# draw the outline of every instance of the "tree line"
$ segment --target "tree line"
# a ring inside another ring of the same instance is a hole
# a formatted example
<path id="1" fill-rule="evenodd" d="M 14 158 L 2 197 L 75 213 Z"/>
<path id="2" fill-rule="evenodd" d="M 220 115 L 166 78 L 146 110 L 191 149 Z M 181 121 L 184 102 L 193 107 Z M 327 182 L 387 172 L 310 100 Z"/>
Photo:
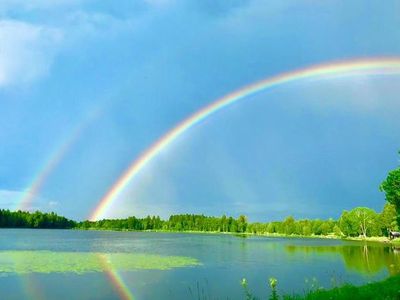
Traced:
<path id="1" fill-rule="evenodd" d="M 330 219 L 325 220 L 317 219 L 303 219 L 297 220 L 290 216 L 281 221 L 249 223 L 246 216 L 242 215 L 237 218 L 229 217 L 224 215 L 220 217 L 212 217 L 203 215 L 187 214 L 173 215 L 167 220 L 163 220 L 158 216 L 148 216 L 144 218 L 138 218 L 133 216 L 123 219 L 106 219 L 95 221 L 76 222 L 53 213 L 43 213 L 38 211 L 33 213 L 20 211 L 12 212 L 8 210 L 0 210 L 0 227 L 5 228 L 48 228 L 114 230 L 124 230 L 141 231 L 145 230 L 182 231 L 218 232 L 235 233 L 270 234 L 313 236 L 325 236 L 329 235 L 342 236 L 381 236 L 388 235 L 388 230 L 398 230 L 396 219 L 397 211 L 393 204 L 387 203 L 381 212 L 377 213 L 372 209 L 364 207 L 358 207 L 348 211 L 344 211 L 338 220 Z"/>
<path id="2" fill-rule="evenodd" d="M 28 212 L 24 211 L 17 211 L 13 212 L 5 209 L 0 209 L 0 228 L 45 228 L 64 229 L 68 229 L 76 227 L 76 222 L 68 219 L 62 216 L 59 216 L 53 212 L 49 213 L 45 213 L 37 211 L 33 213 Z"/>
<path id="3" fill-rule="evenodd" d="M 53 213 L 43 213 L 38 211 L 33 213 L 21 211 L 12 212 L 0 209 L 0 228 L 51 228 L 115 230 L 138 230 L 191 231 L 241 233 L 294 235 L 311 236 L 325 236 L 329 235 L 340 236 L 387 236 L 389 231 L 398 231 L 400 219 L 400 167 L 388 173 L 387 177 L 380 186 L 380 190 L 385 193 L 386 201 L 382 212 L 378 213 L 368 207 L 358 207 L 348 211 L 344 210 L 338 220 L 330 219 L 326 220 L 316 219 L 312 220 L 308 219 L 295 220 L 291 215 L 282 221 L 277 221 L 262 223 L 249 223 L 246 216 L 242 215 L 237 218 L 229 217 L 224 215 L 220 217 L 212 217 L 203 215 L 187 214 L 171 215 L 168 220 L 163 220 L 158 216 L 148 216 L 144 218 L 129 217 L 124 219 L 105 219 L 97 221 L 90 221 L 76 222 Z"/>
<path id="4" fill-rule="evenodd" d="M 163 220 L 156 216 L 148 216 L 145 218 L 130 217 L 125 219 L 107 219 L 96 221 L 86 221 L 77 223 L 76 228 L 83 229 L 118 230 L 135 230 L 139 231 L 144 230 L 183 231 L 217 232 L 236 233 L 269 234 L 313 236 L 325 236 L 329 235 L 342 236 L 387 236 L 389 230 L 398 230 L 396 221 L 397 213 L 394 205 L 387 203 L 380 214 L 369 208 L 363 207 L 358 207 L 348 211 L 344 211 L 338 220 L 330 219 L 325 220 L 317 219 L 304 219 L 296 220 L 291 215 L 282 221 L 277 221 L 262 223 L 249 223 L 246 216 L 242 215 L 237 218 L 229 217 L 224 215 L 220 217 L 211 217 L 202 215 L 188 214 L 174 215 L 170 216 L 168 220 Z"/>
<path id="5" fill-rule="evenodd" d="M 95 229 L 118 230 L 154 230 L 177 231 L 193 231 L 216 232 L 229 232 L 246 233 L 248 224 L 247 218 L 243 215 L 236 219 L 232 217 L 223 216 L 221 217 L 213 217 L 201 215 L 189 214 L 182 214 L 178 215 L 171 215 L 168 220 L 162 220 L 157 216 L 148 216 L 145 218 L 137 218 L 133 216 L 125 219 L 107 219 L 96 221 L 84 221 L 77 224 L 77 228 L 82 229 Z"/>

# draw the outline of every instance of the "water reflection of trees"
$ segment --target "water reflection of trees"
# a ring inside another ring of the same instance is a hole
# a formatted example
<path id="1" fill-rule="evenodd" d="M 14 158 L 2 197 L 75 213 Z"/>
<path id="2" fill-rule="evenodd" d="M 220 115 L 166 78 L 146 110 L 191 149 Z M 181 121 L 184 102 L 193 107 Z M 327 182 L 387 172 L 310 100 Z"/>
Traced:
<path id="1" fill-rule="evenodd" d="M 290 245 L 285 245 L 286 252 L 290 254 L 294 254 L 297 252 L 301 252 L 310 255 L 317 253 L 320 254 L 330 254 L 337 253 L 341 255 L 347 269 L 356 271 L 365 274 L 375 274 L 386 268 L 390 275 L 399 274 L 400 272 L 400 248 L 397 248 L 389 246 L 373 246 L 366 244 L 365 245 L 321 246 Z"/>

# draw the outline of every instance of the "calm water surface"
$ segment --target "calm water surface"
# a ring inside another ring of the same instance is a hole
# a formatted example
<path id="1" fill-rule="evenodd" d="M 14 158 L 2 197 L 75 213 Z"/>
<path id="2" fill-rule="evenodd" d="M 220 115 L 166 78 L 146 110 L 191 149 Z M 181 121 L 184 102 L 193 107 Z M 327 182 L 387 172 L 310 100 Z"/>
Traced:
<path id="1" fill-rule="evenodd" d="M 278 278 L 278 289 L 285 293 L 300 292 L 309 288 L 315 277 L 319 286 L 327 287 L 343 282 L 350 282 L 359 284 L 387 277 L 400 271 L 400 252 L 392 247 L 376 244 L 366 244 L 334 240 L 252 237 L 246 238 L 228 235 L 90 231 L 56 230 L 4 229 L 0 231 L 0 299 L 133 299 L 197 299 L 205 297 L 209 299 L 243 299 L 243 291 L 240 284 L 241 277 L 247 278 L 251 290 L 257 295 L 265 298 L 269 293 L 267 278 L 272 277 Z M 43 262 L 33 261 L 38 259 L 33 253 L 46 254 L 49 250 L 49 260 L 44 264 L 52 265 L 57 257 L 65 255 L 65 264 L 69 263 L 74 254 L 99 256 L 107 260 L 114 255 L 131 255 L 152 254 L 157 258 L 149 258 L 143 256 L 145 266 L 159 262 L 158 256 L 182 256 L 196 259 L 200 264 L 181 266 L 164 269 L 145 269 L 141 267 L 127 270 L 121 261 L 112 268 L 113 260 L 105 262 L 106 270 L 97 270 L 96 264 L 87 266 L 91 270 L 83 269 L 71 272 L 71 267 L 80 269 L 73 264 L 66 269 L 61 266 L 55 271 L 44 268 L 36 269 L 36 265 Z"/>

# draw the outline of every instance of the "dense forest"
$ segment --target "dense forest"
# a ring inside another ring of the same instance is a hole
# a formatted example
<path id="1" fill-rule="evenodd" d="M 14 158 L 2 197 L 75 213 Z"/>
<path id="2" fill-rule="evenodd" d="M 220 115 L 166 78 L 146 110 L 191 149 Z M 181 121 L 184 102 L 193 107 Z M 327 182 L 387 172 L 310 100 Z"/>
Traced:
<path id="1" fill-rule="evenodd" d="M 158 216 L 148 216 L 144 218 L 137 218 L 133 216 L 125 219 L 107 219 L 96 221 L 90 221 L 76 222 L 53 213 L 36 212 L 32 213 L 20 211 L 12 212 L 8 210 L 0 210 L 0 228 L 49 228 L 80 229 L 115 230 L 134 230 L 138 231 L 147 230 L 178 231 L 223 232 L 236 233 L 271 234 L 314 236 L 364 236 L 387 236 L 389 230 L 398 231 L 400 220 L 400 167 L 389 172 L 387 177 L 380 186 L 380 190 L 385 193 L 386 201 L 382 212 L 378 213 L 368 207 L 358 207 L 348 211 L 343 211 L 338 220 L 331 219 L 325 220 L 317 219 L 311 220 L 307 219 L 295 220 L 291 215 L 282 221 L 277 221 L 262 223 L 249 223 L 246 216 L 242 215 L 237 218 L 223 216 L 217 217 L 189 214 L 173 215 L 167 220 L 163 220 Z"/>
<path id="2" fill-rule="evenodd" d="M 0 209 L 0 228 L 46 228 L 65 229 L 74 228 L 77 223 L 64 217 L 58 215 L 52 212 L 50 213 L 44 213 L 37 211 L 33 213 L 21 211 L 12 212 L 8 210 L 4 210 Z"/>
<path id="3" fill-rule="evenodd" d="M 223 216 L 221 217 L 210 217 L 202 215 L 182 214 L 184 215 L 173 215 L 167 220 L 162 220 L 157 216 L 142 218 L 130 217 L 126 219 L 115 219 L 111 220 L 107 219 L 93 222 L 89 221 L 85 221 L 77 224 L 77 227 L 83 229 L 95 229 L 140 230 L 154 230 L 177 231 L 196 231 L 219 232 L 235 232 L 242 233 L 246 232 L 248 223 L 246 216 L 241 216 L 237 219 L 230 217 Z"/>

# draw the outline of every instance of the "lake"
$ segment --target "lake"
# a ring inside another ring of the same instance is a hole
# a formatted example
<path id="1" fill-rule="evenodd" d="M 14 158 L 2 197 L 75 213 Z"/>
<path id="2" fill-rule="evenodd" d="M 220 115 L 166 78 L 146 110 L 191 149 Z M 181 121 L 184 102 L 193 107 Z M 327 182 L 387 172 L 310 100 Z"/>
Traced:
<path id="1" fill-rule="evenodd" d="M 367 244 L 339 240 L 290 238 L 246 237 L 218 234 L 88 231 L 66 230 L 1 229 L 0 234 L 0 294 L 2 299 L 186 299 L 243 299 L 244 294 L 240 282 L 244 276 L 247 280 L 251 291 L 257 296 L 266 298 L 270 291 L 267 282 L 269 277 L 278 278 L 278 291 L 287 293 L 298 292 L 317 286 L 328 287 L 346 282 L 360 284 L 381 279 L 400 272 L 400 252 L 392 247 L 380 244 Z"/>

